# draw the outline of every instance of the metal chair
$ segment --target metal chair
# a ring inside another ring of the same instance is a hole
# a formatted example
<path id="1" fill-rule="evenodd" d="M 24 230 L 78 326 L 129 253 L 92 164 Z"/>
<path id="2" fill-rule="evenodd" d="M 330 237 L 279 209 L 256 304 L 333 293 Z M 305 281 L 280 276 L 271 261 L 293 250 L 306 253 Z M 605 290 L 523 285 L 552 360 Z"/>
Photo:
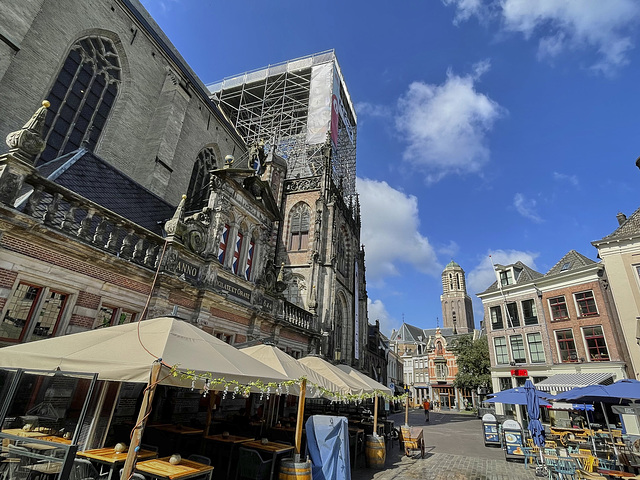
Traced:
<path id="1" fill-rule="evenodd" d="M 201 455 L 195 454 L 193 454 L 188 457 L 188 461 L 189 460 L 200 463 L 206 465 L 211 465 L 211 459 L 208 457 Z M 209 474 L 207 473 L 201 476 L 193 477 L 193 480 L 202 480 L 208 478 Z"/>
<path id="2" fill-rule="evenodd" d="M 522 449 L 524 453 L 524 468 L 527 469 L 530 459 L 532 465 L 537 463 L 537 458 L 539 455 L 539 449 L 538 452 L 536 447 L 523 447 Z"/>
<path id="3" fill-rule="evenodd" d="M 135 472 L 133 472 L 129 478 L 128 480 L 147 480 L 145 476 L 139 473 Z M 123 470 L 125 469 L 120 469 L 119 476 L 120 480 L 122 478 Z"/>
<path id="4" fill-rule="evenodd" d="M 236 478 L 241 478 L 253 480 L 265 480 L 269 478 L 272 462 L 272 460 L 264 461 L 257 451 L 241 447 L 239 449 L 239 457 Z"/>
<path id="5" fill-rule="evenodd" d="M 70 475 L 70 480 L 98 480 L 101 478 L 106 478 L 107 475 L 101 476 L 97 470 L 89 460 L 85 459 L 75 458 L 73 464 L 72 469 Z"/>
<path id="6" fill-rule="evenodd" d="M 556 468 L 556 474 L 564 480 L 565 478 L 575 479 L 576 471 L 576 463 L 570 460 L 559 459 Z"/>

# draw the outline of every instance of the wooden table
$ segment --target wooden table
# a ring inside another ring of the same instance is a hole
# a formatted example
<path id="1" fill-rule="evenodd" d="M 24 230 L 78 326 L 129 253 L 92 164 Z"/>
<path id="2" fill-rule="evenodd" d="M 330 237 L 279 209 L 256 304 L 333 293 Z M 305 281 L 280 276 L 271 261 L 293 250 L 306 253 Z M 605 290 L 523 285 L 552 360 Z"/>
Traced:
<path id="1" fill-rule="evenodd" d="M 30 431 L 26 431 L 22 429 L 18 428 L 12 429 L 6 429 L 2 430 L 2 433 L 21 437 L 30 438 L 46 437 L 48 435 L 42 432 Z"/>
<path id="2" fill-rule="evenodd" d="M 243 447 L 266 452 L 273 454 L 270 476 L 270 480 L 272 480 L 274 474 L 276 461 L 278 456 L 292 451 L 294 450 L 294 446 L 283 444 L 276 442 L 272 442 L 262 443 L 262 441 L 258 440 L 256 441 L 244 442 Z"/>
<path id="3" fill-rule="evenodd" d="M 37 439 L 41 440 L 55 443 L 59 443 L 65 445 L 71 445 L 71 441 L 70 439 L 66 439 L 58 436 L 44 436 Z"/>
<path id="4" fill-rule="evenodd" d="M 59 474 L 62 469 L 63 465 L 62 461 L 57 462 L 39 463 L 31 465 L 27 465 L 22 468 L 41 474 L 48 475 L 55 475 Z"/>
<path id="5" fill-rule="evenodd" d="M 229 460 L 227 463 L 227 478 L 231 477 L 230 476 L 230 469 L 231 467 L 233 450 L 235 446 L 241 444 L 255 440 L 254 438 L 238 436 L 234 435 L 223 436 L 222 434 L 215 435 L 205 436 L 204 439 L 216 443 L 224 444 L 229 446 Z"/>
<path id="6" fill-rule="evenodd" d="M 119 465 L 123 465 L 125 463 L 127 456 L 127 451 L 119 453 L 115 452 L 114 447 L 98 448 L 81 452 L 77 452 L 77 456 L 86 458 L 95 462 L 110 466 L 108 480 L 111 480 Z M 151 459 L 157 457 L 157 453 L 153 451 L 140 449 L 137 453 L 137 459 L 140 460 Z"/>
<path id="7" fill-rule="evenodd" d="M 622 471 L 612 470 L 598 469 L 598 473 L 602 475 L 617 478 L 628 478 L 635 477 L 635 474 L 627 472 Z"/>
<path id="8" fill-rule="evenodd" d="M 213 472 L 213 467 L 197 462 L 184 459 L 177 465 L 173 465 L 169 462 L 170 456 L 161 458 L 143 461 L 136 464 L 135 470 L 143 474 L 147 474 L 157 478 L 169 480 L 190 478 L 202 475 L 208 473 L 209 480 L 211 480 Z"/>

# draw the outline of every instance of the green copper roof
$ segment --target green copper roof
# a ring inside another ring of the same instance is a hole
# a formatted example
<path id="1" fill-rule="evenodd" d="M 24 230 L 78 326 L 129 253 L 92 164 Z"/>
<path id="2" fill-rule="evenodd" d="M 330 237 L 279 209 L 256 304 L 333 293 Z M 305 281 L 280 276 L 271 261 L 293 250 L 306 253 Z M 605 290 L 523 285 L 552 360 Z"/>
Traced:
<path id="1" fill-rule="evenodd" d="M 458 264 L 452 259 L 446 266 L 445 268 L 461 268 L 459 264 Z"/>

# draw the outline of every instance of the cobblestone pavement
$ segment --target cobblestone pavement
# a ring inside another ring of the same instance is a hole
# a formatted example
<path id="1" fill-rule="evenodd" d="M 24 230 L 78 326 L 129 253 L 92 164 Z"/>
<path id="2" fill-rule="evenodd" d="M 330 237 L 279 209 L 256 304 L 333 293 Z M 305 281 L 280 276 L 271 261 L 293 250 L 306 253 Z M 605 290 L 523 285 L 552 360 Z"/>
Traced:
<path id="1" fill-rule="evenodd" d="M 410 413 L 409 423 L 413 426 L 424 426 L 426 449 L 425 458 L 420 458 L 420 453 L 407 457 L 400 451 L 397 441 L 387 451 L 386 469 L 382 470 L 373 470 L 365 467 L 364 459 L 358 459 L 358 468 L 352 470 L 352 480 L 381 480 L 404 479 L 439 480 L 497 480 L 536 479 L 533 469 L 525 468 L 521 461 L 506 461 L 503 450 L 484 446 L 482 436 L 480 420 L 470 415 L 432 412 L 429 423 L 425 423 L 423 411 L 415 410 Z M 404 413 L 390 416 L 397 426 L 404 423 Z"/>

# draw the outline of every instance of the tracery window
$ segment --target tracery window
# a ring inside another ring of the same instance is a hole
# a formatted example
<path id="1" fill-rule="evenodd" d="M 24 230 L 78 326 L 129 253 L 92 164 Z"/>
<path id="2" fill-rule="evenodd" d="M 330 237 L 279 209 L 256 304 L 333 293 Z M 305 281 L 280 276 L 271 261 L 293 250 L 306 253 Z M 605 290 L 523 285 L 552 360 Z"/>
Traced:
<path id="1" fill-rule="evenodd" d="M 210 191 L 210 171 L 217 167 L 217 162 L 214 150 L 210 147 L 205 147 L 198 155 L 192 170 L 188 191 L 187 199 L 185 205 L 185 211 L 189 212 L 194 211 L 201 210 L 207 205 Z"/>
<path id="2" fill-rule="evenodd" d="M 310 210 L 307 204 L 300 202 L 292 208 L 290 215 L 290 226 L 289 249 L 294 251 L 305 250 L 308 248 L 309 229 L 310 221 Z"/>
<path id="3" fill-rule="evenodd" d="M 116 98 L 121 78 L 120 62 L 113 43 L 109 39 L 91 36 L 83 38 L 74 44 L 64 63 L 60 72 L 47 98 L 51 103 L 45 121 L 45 135 L 46 147 L 40 157 L 40 162 L 46 162 L 79 148 L 85 142 L 86 147 L 91 150 L 96 146 Z"/>

